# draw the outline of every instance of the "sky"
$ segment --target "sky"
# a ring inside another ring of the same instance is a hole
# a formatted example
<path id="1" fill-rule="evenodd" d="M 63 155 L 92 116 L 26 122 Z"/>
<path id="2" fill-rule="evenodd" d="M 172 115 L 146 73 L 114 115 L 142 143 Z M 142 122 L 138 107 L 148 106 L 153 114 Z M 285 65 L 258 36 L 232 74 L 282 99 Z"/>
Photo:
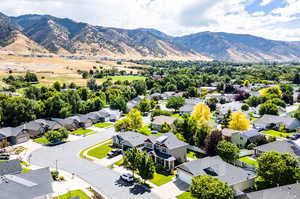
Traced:
<path id="1" fill-rule="evenodd" d="M 70 18 L 76 21 L 86 22 L 95 25 L 132 29 L 137 28 L 154 28 L 174 36 L 180 36 L 205 31 L 223 32 L 249 34 L 255 35 L 275 40 L 296 41 L 300 41 L 300 0 L 0 0 L 1 4 L 0 11 L 9 16 L 16 16 L 26 14 L 47 14 L 62 17 Z"/>

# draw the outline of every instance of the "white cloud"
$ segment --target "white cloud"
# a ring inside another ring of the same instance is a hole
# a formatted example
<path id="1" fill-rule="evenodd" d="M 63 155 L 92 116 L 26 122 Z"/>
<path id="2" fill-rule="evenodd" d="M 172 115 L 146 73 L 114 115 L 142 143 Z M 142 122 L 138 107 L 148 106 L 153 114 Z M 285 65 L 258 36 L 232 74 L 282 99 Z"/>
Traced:
<path id="1" fill-rule="evenodd" d="M 300 12 L 300 0 L 285 0 L 290 4 L 284 8 L 273 10 L 273 14 L 279 15 L 267 15 L 263 12 L 258 12 L 250 14 L 245 10 L 245 6 L 254 0 L 147 0 L 1 0 L 1 5 L 0 10 L 6 14 L 15 16 L 18 15 L 35 13 L 38 14 L 48 14 L 60 17 L 67 17 L 79 21 L 87 22 L 96 25 L 125 28 L 137 28 L 142 27 L 158 29 L 172 35 L 180 35 L 204 31 L 217 31 L 252 34 L 278 40 L 300 40 L 300 37 L 298 28 L 292 28 L 288 29 L 274 26 L 273 24 L 287 23 L 296 18 L 291 16 Z M 268 5 L 273 0 L 263 0 L 260 5 Z"/>

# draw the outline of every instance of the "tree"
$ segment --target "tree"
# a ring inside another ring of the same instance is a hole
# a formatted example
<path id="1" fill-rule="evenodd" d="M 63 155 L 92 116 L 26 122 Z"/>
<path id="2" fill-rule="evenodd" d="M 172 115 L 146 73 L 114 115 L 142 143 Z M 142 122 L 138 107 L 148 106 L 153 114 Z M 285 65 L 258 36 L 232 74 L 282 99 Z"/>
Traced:
<path id="1" fill-rule="evenodd" d="M 95 79 L 91 79 L 87 81 L 87 86 L 90 90 L 95 91 L 97 90 L 98 86 Z"/>
<path id="2" fill-rule="evenodd" d="M 124 166 L 132 171 L 134 177 L 134 171 L 138 169 L 139 160 L 140 156 L 140 151 L 135 147 L 131 150 L 129 150 L 125 152 L 124 157 Z"/>
<path id="3" fill-rule="evenodd" d="M 199 121 L 197 125 L 198 125 L 196 130 L 194 131 L 193 140 L 196 146 L 200 147 L 203 146 L 204 142 L 204 141 L 208 135 L 209 135 L 212 129 L 212 127 L 207 123 L 209 122 L 203 121 Z"/>
<path id="4" fill-rule="evenodd" d="M 167 103 L 166 107 L 167 105 L 167 108 L 171 108 L 175 109 L 175 111 L 177 110 L 185 104 L 185 99 L 182 97 L 172 97 L 168 99 Z"/>
<path id="5" fill-rule="evenodd" d="M 25 81 L 30 82 L 38 82 L 38 78 L 36 74 L 34 73 L 27 72 L 25 76 Z"/>
<path id="6" fill-rule="evenodd" d="M 250 85 L 250 81 L 249 80 L 245 80 L 244 82 L 244 86 L 247 87 L 251 86 Z"/>
<path id="7" fill-rule="evenodd" d="M 186 142 L 186 140 L 182 134 L 180 133 L 176 133 L 175 136 L 176 136 L 178 140 L 185 142 Z"/>
<path id="8" fill-rule="evenodd" d="M 111 99 L 110 103 L 110 107 L 113 109 L 117 109 L 123 112 L 124 113 L 128 112 L 127 111 L 127 104 L 123 96 L 118 96 L 116 97 Z"/>
<path id="9" fill-rule="evenodd" d="M 259 110 L 259 114 L 262 115 L 268 114 L 271 115 L 277 115 L 279 114 L 279 110 L 278 106 L 272 103 L 265 103 L 261 105 L 260 104 Z"/>
<path id="10" fill-rule="evenodd" d="M 118 131 L 123 131 L 123 130 L 125 131 L 130 129 L 130 120 L 128 118 L 124 118 L 119 120 L 115 123 L 114 128 L 115 126 L 115 131 L 120 132 Z"/>
<path id="11" fill-rule="evenodd" d="M 57 94 L 53 95 L 55 96 L 49 98 L 45 101 L 45 105 L 47 113 L 47 116 L 52 117 L 61 118 L 65 118 L 71 115 L 72 111 L 72 107 L 66 102 L 63 100 L 61 95 Z"/>
<path id="12" fill-rule="evenodd" d="M 65 140 L 68 138 L 69 133 L 68 131 L 64 129 L 61 129 L 57 131 L 47 131 L 49 132 L 45 133 L 45 137 L 50 143 L 54 143 Z"/>
<path id="13" fill-rule="evenodd" d="M 248 111 L 249 109 L 249 105 L 245 104 L 244 103 L 241 107 L 242 110 L 244 111 Z"/>
<path id="14" fill-rule="evenodd" d="M 196 120 L 206 121 L 210 120 L 211 116 L 210 108 L 205 104 L 204 103 L 201 103 L 197 104 L 194 108 L 194 110 L 192 114 L 192 118 Z"/>
<path id="15" fill-rule="evenodd" d="M 249 120 L 245 114 L 239 111 L 236 112 L 232 114 L 230 119 L 229 126 L 230 129 L 239 130 L 248 130 L 250 125 L 250 121 Z"/>
<path id="16" fill-rule="evenodd" d="M 144 112 L 142 113 L 148 112 L 150 111 L 152 107 L 151 106 L 150 100 L 149 100 L 146 98 L 144 98 L 144 100 L 143 98 L 137 108 L 142 112 Z"/>
<path id="17" fill-rule="evenodd" d="M 239 157 L 239 154 L 240 150 L 236 145 L 226 141 L 222 141 L 218 143 L 216 153 L 217 151 L 217 155 L 218 155 L 225 161 L 230 163 L 234 163 Z"/>
<path id="18" fill-rule="evenodd" d="M 190 189 L 192 196 L 198 199 L 234 199 L 234 192 L 231 187 L 227 184 L 214 177 L 206 175 L 201 175 L 192 178 L 192 183 Z"/>
<path id="19" fill-rule="evenodd" d="M 222 134 L 219 130 L 216 130 L 212 131 L 210 135 L 208 135 L 205 141 L 205 150 L 207 154 L 211 156 L 215 156 L 216 155 L 216 151 L 218 143 L 221 141 L 222 141 Z"/>
<path id="20" fill-rule="evenodd" d="M 293 117 L 299 120 L 300 122 L 300 109 L 298 109 L 294 112 Z"/>
<path id="21" fill-rule="evenodd" d="M 271 151 L 273 152 L 267 152 L 262 154 L 258 159 L 258 163 L 257 174 L 258 176 L 256 180 L 256 187 L 259 189 L 271 188 L 272 187 L 279 186 L 296 183 L 300 180 L 300 173 L 299 164 L 296 158 L 292 155 L 288 153 L 283 153 L 277 152 Z"/>
<path id="22" fill-rule="evenodd" d="M 281 98 L 282 96 L 282 91 L 279 86 L 271 86 L 273 87 L 265 88 L 261 89 L 259 92 L 261 97 L 272 97 L 276 98 L 274 97 Z"/>
<path id="23" fill-rule="evenodd" d="M 195 87 L 189 87 L 187 90 L 187 95 L 190 97 L 195 97 L 199 96 L 198 89 Z"/>
<path id="24" fill-rule="evenodd" d="M 56 91 L 60 91 L 61 89 L 61 85 L 57 80 L 55 83 L 54 81 L 53 87 Z"/>
<path id="25" fill-rule="evenodd" d="M 224 128 L 228 128 L 231 116 L 232 112 L 231 109 L 229 109 L 226 114 L 225 114 L 223 119 L 221 123 L 222 123 L 222 127 Z"/>
<path id="26" fill-rule="evenodd" d="M 145 81 L 141 80 L 136 80 L 134 81 L 133 81 L 132 85 L 135 90 L 138 96 L 139 95 L 145 95 L 147 90 L 147 87 Z"/>
<path id="27" fill-rule="evenodd" d="M 138 160 L 138 169 L 137 167 L 140 176 L 141 176 L 142 180 L 143 178 L 145 183 L 146 180 L 152 179 L 154 177 L 155 169 L 155 165 L 153 160 L 152 157 L 145 152 L 140 152 L 140 154 Z"/>
<path id="28" fill-rule="evenodd" d="M 296 73 L 293 80 L 293 84 L 300 84 L 300 74 L 298 73 Z"/>
<path id="29" fill-rule="evenodd" d="M 260 104 L 264 102 L 263 101 L 261 97 L 256 96 L 252 96 L 246 100 L 244 101 L 251 107 L 256 107 Z"/>
<path id="30" fill-rule="evenodd" d="M 143 124 L 143 119 L 142 115 L 140 111 L 136 109 L 132 109 L 128 114 L 127 117 L 130 121 L 131 125 L 131 129 L 135 130 L 138 129 L 142 128 Z"/>

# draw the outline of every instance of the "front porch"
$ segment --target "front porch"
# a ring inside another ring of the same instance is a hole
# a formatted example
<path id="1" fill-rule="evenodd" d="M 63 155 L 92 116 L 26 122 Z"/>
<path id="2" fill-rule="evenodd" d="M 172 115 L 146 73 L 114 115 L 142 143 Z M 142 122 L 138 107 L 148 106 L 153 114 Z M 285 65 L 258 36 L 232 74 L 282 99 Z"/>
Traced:
<path id="1" fill-rule="evenodd" d="M 153 159 L 156 164 L 161 166 L 166 169 L 170 170 L 174 170 L 175 168 L 175 163 L 176 159 L 172 156 L 167 154 L 162 153 L 156 150 L 152 151 L 149 152 L 149 153 L 153 158 Z"/>

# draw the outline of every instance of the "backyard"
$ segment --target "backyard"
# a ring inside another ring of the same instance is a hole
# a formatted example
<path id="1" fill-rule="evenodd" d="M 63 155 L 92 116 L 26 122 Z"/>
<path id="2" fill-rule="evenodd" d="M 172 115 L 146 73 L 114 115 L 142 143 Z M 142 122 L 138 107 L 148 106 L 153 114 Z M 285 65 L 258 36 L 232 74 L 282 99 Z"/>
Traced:
<path id="1" fill-rule="evenodd" d="M 253 166 L 258 167 L 258 165 L 257 161 L 252 158 L 246 156 L 239 159 L 241 162 L 244 162 L 248 164 Z"/>
<path id="2" fill-rule="evenodd" d="M 273 136 L 286 138 L 288 136 L 294 134 L 292 133 L 286 133 L 273 130 L 269 130 L 265 131 L 262 131 L 263 134 L 264 132 L 264 134 Z"/>
<path id="3" fill-rule="evenodd" d="M 109 141 L 109 142 L 102 144 L 99 146 L 90 150 L 89 150 L 87 154 L 92 157 L 99 159 L 102 159 L 106 157 L 107 155 L 112 149 L 110 146 L 112 143 L 112 141 Z"/>

